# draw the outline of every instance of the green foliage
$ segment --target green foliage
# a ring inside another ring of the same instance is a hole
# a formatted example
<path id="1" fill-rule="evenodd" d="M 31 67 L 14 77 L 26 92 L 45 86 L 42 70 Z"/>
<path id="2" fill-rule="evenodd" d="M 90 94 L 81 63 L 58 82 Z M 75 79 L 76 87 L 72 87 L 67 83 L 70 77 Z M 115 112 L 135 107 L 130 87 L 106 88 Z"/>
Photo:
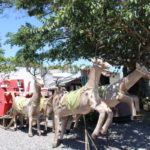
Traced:
<path id="1" fill-rule="evenodd" d="M 150 106 L 150 97 L 146 97 L 142 99 L 142 104 L 149 104 Z"/>
<path id="2" fill-rule="evenodd" d="M 4 50 L 2 49 L 0 49 L 0 72 L 8 72 L 14 70 L 15 70 L 15 65 L 16 67 L 15 62 L 15 58 L 11 57 L 13 58 L 5 58 L 4 55 Z"/>
<path id="3" fill-rule="evenodd" d="M 27 10 L 30 16 L 35 15 L 43 22 L 43 26 L 39 28 L 32 27 L 27 25 L 21 27 L 19 31 L 10 38 L 14 39 L 16 36 L 16 42 L 12 42 L 12 45 L 16 45 L 23 46 L 22 51 L 29 54 L 28 51 L 32 52 L 36 52 L 36 56 L 38 50 L 47 44 L 49 47 L 44 54 L 43 57 L 53 60 L 63 60 L 72 61 L 77 60 L 81 58 L 89 59 L 95 56 L 101 57 L 115 65 L 125 65 L 130 66 L 135 64 L 135 62 L 140 61 L 146 62 L 149 66 L 150 36 L 150 5 L 149 0 L 131 0 L 125 1 L 115 0 L 111 1 L 105 0 L 62 0 L 31 0 L 16 0 L 16 5 L 18 9 L 22 8 Z M 38 59 L 37 55 L 35 58 Z"/>
<path id="4" fill-rule="evenodd" d="M 150 97 L 146 97 L 142 99 L 143 109 L 147 111 L 150 111 Z"/>
<path id="5" fill-rule="evenodd" d="M 103 86 L 105 85 L 101 86 L 98 88 L 99 94 L 100 97 L 103 98 L 105 93 L 104 93 L 107 87 L 108 86 Z"/>
<path id="6" fill-rule="evenodd" d="M 81 68 L 75 65 L 72 65 L 68 63 L 66 64 L 62 64 L 52 65 L 48 68 L 53 69 L 58 69 L 62 71 L 62 72 L 66 72 L 64 71 L 68 72 L 73 73 L 71 74 L 77 73 L 80 69 Z"/>
<path id="7" fill-rule="evenodd" d="M 10 33 L 7 34 L 8 39 L 9 38 L 6 42 L 6 44 L 8 43 L 12 45 L 10 46 L 17 45 L 21 48 L 20 49 L 16 55 L 16 62 L 21 66 L 28 66 L 32 67 L 35 66 L 35 67 L 39 66 L 44 63 L 43 62 L 45 58 L 45 54 L 42 49 L 45 45 L 44 46 L 45 42 L 40 38 L 42 37 L 41 33 L 33 33 L 31 34 L 25 31 L 25 27 L 32 29 L 33 27 L 32 25 L 27 23 L 26 25 L 21 27 L 16 34 Z"/>

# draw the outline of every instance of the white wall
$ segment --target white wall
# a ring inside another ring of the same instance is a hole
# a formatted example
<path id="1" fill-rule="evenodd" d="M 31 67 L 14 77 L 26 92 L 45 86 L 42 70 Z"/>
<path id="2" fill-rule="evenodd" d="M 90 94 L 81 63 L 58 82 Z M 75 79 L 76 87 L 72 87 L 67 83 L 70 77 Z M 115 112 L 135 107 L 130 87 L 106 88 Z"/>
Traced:
<path id="1" fill-rule="evenodd" d="M 27 68 L 22 67 L 18 67 L 16 71 L 12 71 L 12 72 L 7 74 L 3 73 L 0 73 L 0 81 L 3 81 L 4 80 L 4 76 L 6 76 L 5 80 L 19 79 L 23 79 L 24 81 L 25 91 L 27 87 L 29 82 L 31 82 L 30 86 L 30 90 L 32 93 L 33 89 L 33 85 L 34 81 L 33 80 L 33 76 L 25 69 Z M 66 73 L 62 73 L 61 71 L 57 69 L 58 70 L 51 70 L 47 72 L 47 73 L 44 77 L 44 86 L 45 88 L 49 88 L 51 83 L 55 83 L 55 79 L 57 78 L 53 77 L 53 74 L 55 77 L 55 74 L 59 74 L 58 73 L 63 76 L 67 74 Z M 70 75 L 69 73 L 68 77 Z"/>
<path id="2" fill-rule="evenodd" d="M 33 80 L 33 76 L 28 72 L 27 72 L 26 68 L 20 67 L 17 69 L 18 70 L 14 72 L 14 71 L 9 74 L 10 78 L 9 77 L 10 80 L 15 79 L 23 79 L 24 81 L 25 91 L 27 87 L 29 82 L 31 82 L 30 86 L 30 90 L 32 93 L 33 89 L 33 85 L 34 81 Z"/>

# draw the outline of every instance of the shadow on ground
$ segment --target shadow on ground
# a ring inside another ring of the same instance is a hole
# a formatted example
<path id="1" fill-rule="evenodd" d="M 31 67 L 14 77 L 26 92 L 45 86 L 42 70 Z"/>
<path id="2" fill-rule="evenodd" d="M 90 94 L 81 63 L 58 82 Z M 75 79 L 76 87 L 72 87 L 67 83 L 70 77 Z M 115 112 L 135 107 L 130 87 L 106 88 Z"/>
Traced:
<path id="1" fill-rule="evenodd" d="M 109 129 L 109 134 L 110 135 L 106 136 L 99 135 L 95 141 L 94 139 L 94 142 L 98 150 L 150 150 L 150 124 L 142 123 L 143 119 L 138 118 L 138 120 L 135 120 L 127 123 L 121 122 L 123 123 L 112 123 Z M 74 133 L 76 133 L 77 137 L 72 137 L 73 133 L 69 134 L 70 135 L 65 135 L 64 138 L 63 142 L 56 150 L 70 149 L 75 150 L 85 150 L 85 137 L 84 126 L 80 124 L 77 129 Z M 87 128 L 90 135 L 94 129 L 94 126 L 89 123 L 87 123 Z M 48 131 L 48 137 L 53 137 L 54 133 L 52 133 L 52 130 L 49 126 Z M 28 129 L 27 125 L 24 129 L 18 129 L 23 132 L 28 133 Z M 90 148 L 91 150 L 95 150 L 94 146 L 92 144 L 89 139 L 90 144 Z M 33 135 L 37 135 L 36 126 L 33 129 Z M 43 132 L 42 133 L 42 137 L 46 136 L 47 135 Z M 42 131 L 45 131 L 44 130 L 44 126 L 41 126 Z M 7 131 L 13 131 L 11 127 L 11 129 Z M 148 117 L 150 118 L 149 114 L 146 118 Z M 93 123 L 91 124 L 95 124 L 97 123 Z"/>
<path id="2" fill-rule="evenodd" d="M 116 123 L 112 123 L 112 124 L 109 130 L 109 136 L 103 136 L 101 135 L 95 140 L 94 141 L 98 150 L 104 150 L 108 149 L 119 150 L 123 150 L 142 149 L 149 150 L 150 148 L 150 126 L 147 125 L 142 123 L 142 122 L 136 120 L 128 123 L 120 124 Z M 84 138 L 84 128 L 82 127 L 79 128 L 77 132 L 78 137 L 73 139 L 71 138 L 64 139 L 62 144 L 61 145 L 62 148 L 69 148 L 81 150 L 85 149 Z M 91 142 L 90 141 L 90 146 L 91 150 L 93 150 L 95 149 Z M 88 126 L 88 130 L 90 133 L 90 135 L 93 128 Z"/>

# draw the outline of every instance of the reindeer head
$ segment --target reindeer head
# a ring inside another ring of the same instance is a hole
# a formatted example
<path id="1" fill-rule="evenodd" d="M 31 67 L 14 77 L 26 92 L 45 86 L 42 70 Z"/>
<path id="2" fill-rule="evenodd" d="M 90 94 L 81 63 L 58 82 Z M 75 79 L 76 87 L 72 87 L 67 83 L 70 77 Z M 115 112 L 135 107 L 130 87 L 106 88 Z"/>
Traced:
<path id="1" fill-rule="evenodd" d="M 144 78 L 146 78 L 150 79 L 150 73 L 146 67 L 142 64 L 136 63 L 136 70 L 142 74 Z"/>
<path id="2" fill-rule="evenodd" d="M 44 72 L 46 73 L 41 74 L 41 70 L 38 70 L 38 68 L 26 67 L 27 70 L 32 76 L 36 86 L 41 88 L 42 87 L 44 86 L 44 76 L 46 75 L 47 71 Z"/>
<path id="3" fill-rule="evenodd" d="M 35 84 L 39 87 L 43 87 L 44 86 L 44 82 L 42 78 L 38 77 L 34 77 Z"/>
<path id="4" fill-rule="evenodd" d="M 96 58 L 92 60 L 94 66 L 98 66 L 100 69 L 104 70 L 109 68 L 110 67 L 112 66 L 107 62 L 105 62 L 101 59 Z"/>

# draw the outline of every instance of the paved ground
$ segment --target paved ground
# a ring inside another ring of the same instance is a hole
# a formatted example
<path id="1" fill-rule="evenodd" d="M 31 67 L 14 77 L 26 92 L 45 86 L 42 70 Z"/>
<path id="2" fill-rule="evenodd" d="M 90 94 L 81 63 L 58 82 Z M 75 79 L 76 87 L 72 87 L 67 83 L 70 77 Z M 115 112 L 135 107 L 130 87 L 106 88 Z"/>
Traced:
<path id="1" fill-rule="evenodd" d="M 122 124 L 112 123 L 112 124 L 109 130 L 110 134 L 108 138 L 105 136 L 100 136 L 94 141 L 98 149 L 99 150 L 150 150 L 150 125 L 147 125 L 142 123 L 138 121 L 131 121 L 133 122 Z M 37 136 L 35 132 L 33 137 L 28 137 L 27 132 L 27 128 L 23 129 L 25 130 L 16 130 L 18 131 L 0 129 L 0 150 L 52 150 L 52 142 L 54 134 L 51 132 L 51 128 L 49 128 L 49 132 L 47 135 Z M 80 126 L 81 127 L 77 130 L 78 136 L 79 137 L 74 138 L 70 135 L 66 136 L 65 137 L 62 144 L 57 148 L 54 149 L 57 150 L 84 150 L 84 128 Z M 93 129 L 92 127 L 88 125 L 88 130 L 90 134 Z M 94 150 L 94 148 L 91 143 L 91 149 Z"/>

